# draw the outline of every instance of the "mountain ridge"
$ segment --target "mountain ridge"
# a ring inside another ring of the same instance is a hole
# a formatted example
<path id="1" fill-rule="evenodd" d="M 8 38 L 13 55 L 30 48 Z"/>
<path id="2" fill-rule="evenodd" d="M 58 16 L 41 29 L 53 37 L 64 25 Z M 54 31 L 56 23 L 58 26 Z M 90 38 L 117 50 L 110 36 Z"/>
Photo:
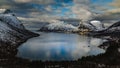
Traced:
<path id="1" fill-rule="evenodd" d="M 27 30 L 22 23 L 18 20 L 16 16 L 11 10 L 7 9 L 2 9 L 4 10 L 0 10 L 1 11 L 0 14 L 0 39 L 1 43 L 0 41 L 1 45 L 0 43 L 1 46 L 3 42 L 4 43 L 11 45 L 18 46 L 20 44 L 24 42 L 28 39 L 33 37 L 40 36 L 37 34 Z"/>

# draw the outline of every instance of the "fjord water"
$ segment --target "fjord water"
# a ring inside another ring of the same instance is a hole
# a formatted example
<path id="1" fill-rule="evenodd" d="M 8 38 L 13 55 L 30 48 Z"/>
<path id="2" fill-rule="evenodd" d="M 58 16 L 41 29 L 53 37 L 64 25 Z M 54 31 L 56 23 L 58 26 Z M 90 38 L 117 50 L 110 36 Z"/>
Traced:
<path id="1" fill-rule="evenodd" d="M 18 51 L 17 56 L 19 57 L 28 59 L 33 60 L 40 60 L 44 61 L 49 60 L 55 61 L 70 60 L 76 60 L 84 56 L 95 55 L 99 55 L 97 54 L 103 53 L 106 51 L 98 47 L 101 43 L 102 44 L 105 40 L 99 38 L 95 38 L 86 36 L 78 35 L 79 34 L 66 33 L 62 33 L 46 32 L 36 32 L 40 34 L 40 36 L 38 37 L 32 38 L 30 39 L 26 42 L 21 45 L 18 49 Z M 37 24 L 35 25 L 34 23 L 35 26 L 29 24 L 28 26 L 27 24 L 28 29 L 34 30 L 40 29 L 38 28 L 36 29 L 36 25 L 40 25 L 41 24 Z M 28 27 L 31 26 L 33 27 Z"/>
<path id="2" fill-rule="evenodd" d="M 98 47 L 96 47 L 103 43 L 103 40 L 101 39 L 89 37 L 77 35 L 78 34 L 73 34 L 57 33 L 40 33 L 42 34 L 38 37 L 37 37 L 30 39 L 19 47 L 18 50 L 19 50 L 18 53 L 17 57 L 18 56 L 24 58 L 30 59 L 33 60 L 44 60 L 42 61 L 49 60 L 55 60 L 59 61 L 64 60 L 78 60 L 76 59 L 80 58 L 84 56 L 95 55 L 102 53 L 106 52 L 104 51 L 106 50 L 101 49 Z"/>

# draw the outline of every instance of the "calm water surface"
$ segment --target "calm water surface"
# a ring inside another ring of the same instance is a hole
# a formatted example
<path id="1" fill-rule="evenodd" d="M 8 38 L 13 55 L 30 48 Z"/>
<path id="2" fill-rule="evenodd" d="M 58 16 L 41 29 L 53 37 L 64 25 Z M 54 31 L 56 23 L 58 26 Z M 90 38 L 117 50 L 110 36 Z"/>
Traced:
<path id="1" fill-rule="evenodd" d="M 105 51 L 105 50 L 99 48 L 98 46 L 104 42 L 106 40 L 95 38 L 90 37 L 82 36 L 75 34 L 58 33 L 39 33 L 42 34 L 38 37 L 37 37 L 30 39 L 19 47 L 18 49 L 18 53 L 17 56 L 20 57 L 29 59 L 34 60 L 44 60 L 42 61 L 51 60 L 59 61 L 64 60 L 78 60 L 76 59 L 80 58 L 84 56 L 95 55 L 102 53 L 106 52 Z"/>

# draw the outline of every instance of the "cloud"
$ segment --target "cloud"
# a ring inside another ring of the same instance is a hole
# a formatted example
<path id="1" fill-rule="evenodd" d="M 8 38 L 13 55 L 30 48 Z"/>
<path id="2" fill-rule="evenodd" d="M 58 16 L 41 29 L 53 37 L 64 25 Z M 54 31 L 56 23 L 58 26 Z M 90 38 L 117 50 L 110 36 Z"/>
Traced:
<path id="1" fill-rule="evenodd" d="M 95 18 L 102 21 L 105 21 L 106 24 L 106 22 L 109 23 L 114 23 L 118 21 L 119 21 L 120 13 L 120 0 L 112 0 L 112 1 L 107 3 L 107 5 L 103 5 L 103 7 L 101 8 L 99 7 L 98 9 L 97 6 L 93 6 L 96 7 L 99 11 L 103 11 L 103 13 L 102 13 L 98 16 Z"/>
<path id="2" fill-rule="evenodd" d="M 31 9 L 31 8 L 34 8 L 32 4 L 47 5 L 54 3 L 54 0 L 10 0 L 8 1 L 8 0 L 2 0 L 2 1 L 0 1 L 0 8 L 12 8 L 12 9 L 16 9 L 17 8 L 17 9 Z M 6 6 L 7 6 L 7 7 Z M 9 6 L 9 7 L 8 7 Z"/>
<path id="3" fill-rule="evenodd" d="M 115 7 L 120 8 L 120 0 L 115 0 L 110 4 Z"/>
<path id="4" fill-rule="evenodd" d="M 12 9 L 17 15 L 18 16 L 29 17 L 30 16 L 35 17 L 36 14 L 38 16 L 39 14 L 39 16 L 44 14 L 48 14 L 47 11 L 50 12 L 52 11 L 50 6 L 47 4 L 50 4 L 54 2 L 54 0 L 0 0 L 0 8 Z M 38 8 L 34 7 L 33 3 L 34 4 L 39 5 L 38 7 L 40 8 Z M 39 6 L 43 5 L 43 10 L 41 10 L 41 7 Z M 35 15 L 33 14 L 31 16 L 31 13 L 36 13 Z M 44 6 L 45 5 L 46 5 L 48 6 Z"/>
<path id="5" fill-rule="evenodd" d="M 76 5 L 72 7 L 72 11 L 74 15 L 75 14 L 78 19 L 81 19 L 85 21 L 86 20 L 90 20 L 88 19 L 92 18 L 92 14 L 91 10 L 90 12 L 88 8 L 84 6 L 83 8 L 81 5 Z"/>
<path id="6" fill-rule="evenodd" d="M 54 0 L 11 0 L 17 3 L 31 3 L 44 4 L 49 4 L 54 3 Z"/>
<path id="7" fill-rule="evenodd" d="M 74 3 L 79 4 L 83 4 L 86 5 L 84 4 L 89 5 L 90 4 L 90 0 L 73 0 Z"/>
<path id="8" fill-rule="evenodd" d="M 74 15 L 77 19 L 82 19 L 83 21 L 87 21 L 91 19 L 92 19 L 93 15 L 93 12 L 91 11 L 90 0 L 73 0 L 74 4 L 75 5 L 71 6 L 72 15 L 73 13 Z"/>
<path id="9" fill-rule="evenodd" d="M 113 9 L 106 11 L 108 13 L 120 13 L 120 8 L 117 8 Z"/>
<path id="10" fill-rule="evenodd" d="M 91 0 L 8 0 L 10 1 L 6 0 L 0 0 L 0 8 L 7 8 L 11 9 L 19 16 L 35 18 L 56 18 L 54 19 L 58 18 L 56 19 L 61 18 L 72 18 L 83 19 L 85 21 L 89 20 L 93 18 L 96 12 L 99 12 L 97 13 L 102 12 L 100 13 L 108 12 L 109 9 L 110 11 L 109 7 L 110 9 L 109 5 L 111 2 L 110 3 L 105 0 L 97 0 L 97 2 L 92 3 Z M 116 1 L 119 6 L 119 0 L 115 0 L 112 4 L 112 6 L 115 6 L 116 5 Z M 111 12 L 116 12 L 119 10 L 115 9 L 117 10 L 111 10 Z"/>
<path id="11" fill-rule="evenodd" d="M 79 3 L 81 5 L 82 3 L 82 5 L 84 4 L 88 4 L 89 2 L 89 0 L 73 0 L 74 6 L 71 1 L 72 1 L 72 0 L 65 2 L 67 1 L 61 0 L 63 1 L 55 0 L 8 0 L 10 1 L 5 0 L 0 2 L 0 7 L 4 8 L 8 8 L 12 9 L 17 13 L 20 15 L 23 14 L 23 13 L 26 14 L 28 14 L 36 12 L 41 14 L 39 15 L 44 14 L 50 14 L 58 16 L 60 16 L 64 17 L 62 16 L 71 17 L 73 16 L 76 17 L 73 15 L 78 15 L 76 16 L 77 18 L 79 13 L 80 13 L 84 11 L 83 8 L 83 5 L 82 8 L 82 9 L 78 9 L 78 10 L 76 9 L 81 7 L 80 5 L 79 7 Z M 85 6 L 84 8 L 86 8 Z M 20 14 L 18 13 L 22 13 Z M 88 12 L 87 14 L 89 14 Z"/>
<path id="12" fill-rule="evenodd" d="M 14 2 L 25 3 L 31 2 L 33 0 L 13 0 Z"/>

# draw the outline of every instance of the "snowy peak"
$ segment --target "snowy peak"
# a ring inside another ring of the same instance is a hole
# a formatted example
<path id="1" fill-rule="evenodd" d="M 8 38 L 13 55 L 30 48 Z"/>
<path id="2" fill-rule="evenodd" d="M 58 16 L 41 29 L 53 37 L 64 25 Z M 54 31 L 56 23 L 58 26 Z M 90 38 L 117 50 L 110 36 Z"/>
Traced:
<path id="1" fill-rule="evenodd" d="M 13 13 L 13 11 L 9 9 L 6 9 L 4 12 L 4 14 Z"/>
<path id="2" fill-rule="evenodd" d="M 100 31 L 105 29 L 104 24 L 97 20 L 91 20 L 93 21 L 85 22 L 81 24 L 80 25 L 79 29 L 83 28 L 84 27 L 85 28 L 90 30 L 91 31 Z M 82 25 L 83 27 L 81 27 Z"/>
<path id="3" fill-rule="evenodd" d="M 15 27 L 21 29 L 25 29 L 21 22 L 19 21 L 13 12 L 14 11 L 12 11 L 8 9 L 0 9 L 0 21 L 1 21 L 9 25 L 10 26 Z"/>
<path id="4" fill-rule="evenodd" d="M 100 31 L 105 29 L 104 26 L 104 24 L 99 21 L 95 20 L 94 20 L 87 22 L 83 22 L 81 25 L 80 23 L 78 28 L 78 26 L 74 26 L 71 24 L 67 23 L 63 21 L 50 22 L 52 23 L 49 24 L 44 26 L 39 30 L 41 31 L 45 31 L 58 32 L 78 32 L 82 30 L 80 29 L 84 30 L 85 29 L 86 30 L 87 29 L 91 31 Z"/>
<path id="5" fill-rule="evenodd" d="M 0 14 L 4 14 L 13 13 L 13 11 L 9 9 L 0 9 Z"/>
<path id="6" fill-rule="evenodd" d="M 108 29 L 116 27 L 120 27 L 120 21 L 118 22 L 117 22 L 113 24 L 109 27 L 108 28 Z"/>
<path id="7" fill-rule="evenodd" d="M 11 15 L 13 14 L 0 14 L 0 21 L 1 21 L 11 26 L 13 26 L 20 29 L 24 29 L 24 27 L 21 22 L 16 18 L 18 17 Z"/>
<path id="8" fill-rule="evenodd" d="M 23 42 L 32 37 L 37 36 L 38 36 L 38 34 L 31 32 L 25 29 L 22 23 L 18 20 L 16 16 L 15 16 L 8 12 L 11 12 L 8 10 L 4 11 L 6 10 L 1 10 L 2 13 L 0 13 L 0 41 L 3 41 L 1 43 L 6 43 L 10 45 L 17 45 Z M 5 15 L 4 13 L 5 11 Z M 0 44 L 1 45 L 3 44 Z"/>
<path id="9" fill-rule="evenodd" d="M 75 32 L 79 30 L 78 28 L 70 24 L 68 24 L 63 21 L 54 20 L 56 21 L 54 22 L 53 20 L 50 24 L 43 26 L 40 30 L 40 31 L 44 31 L 57 32 Z"/>
<path id="10" fill-rule="evenodd" d="M 104 24 L 103 25 L 100 21 L 94 20 L 89 22 L 91 23 L 90 24 L 98 31 L 105 29 Z"/>

